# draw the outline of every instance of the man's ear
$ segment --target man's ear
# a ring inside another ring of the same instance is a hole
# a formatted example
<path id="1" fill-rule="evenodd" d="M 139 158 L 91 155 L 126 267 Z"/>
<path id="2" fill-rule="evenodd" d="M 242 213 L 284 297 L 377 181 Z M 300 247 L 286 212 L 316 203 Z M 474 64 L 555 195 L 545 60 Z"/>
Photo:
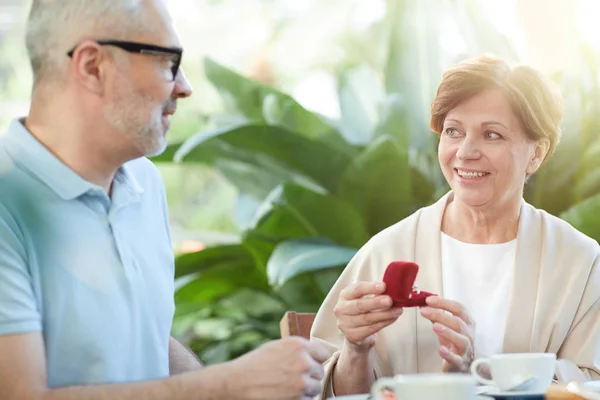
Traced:
<path id="1" fill-rule="evenodd" d="M 534 149 L 533 154 L 528 164 L 526 171 L 528 175 L 534 174 L 539 168 L 543 162 L 549 150 L 550 144 L 549 139 L 543 138 L 545 139 L 541 139 L 534 143 Z"/>
<path id="2" fill-rule="evenodd" d="M 80 43 L 74 51 L 72 57 L 73 71 L 77 80 L 89 90 L 100 95 L 104 90 L 103 83 L 105 76 L 105 68 L 109 60 L 106 54 L 100 45 L 93 41 L 85 41 Z"/>

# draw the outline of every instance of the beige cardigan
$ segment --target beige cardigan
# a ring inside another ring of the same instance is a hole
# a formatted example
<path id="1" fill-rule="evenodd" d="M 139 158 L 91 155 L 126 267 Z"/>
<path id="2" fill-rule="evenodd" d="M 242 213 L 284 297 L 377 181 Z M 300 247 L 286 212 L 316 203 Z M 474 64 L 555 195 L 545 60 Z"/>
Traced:
<path id="1" fill-rule="evenodd" d="M 522 201 L 516 252 L 514 280 L 510 297 L 503 351 L 508 353 L 521 352 L 555 352 L 563 365 L 572 369 L 584 379 L 600 379 L 600 247 L 597 242 L 584 235 L 565 222 Z M 331 373 L 338 357 L 343 338 L 336 326 L 336 320 L 333 310 L 342 289 L 357 281 L 381 281 L 386 267 L 393 260 L 415 261 L 421 267 L 416 280 L 420 289 L 443 296 L 441 264 L 441 220 L 451 191 L 434 204 L 419 210 L 412 215 L 379 233 L 361 248 L 345 269 L 319 309 L 311 331 L 311 337 L 325 344 L 331 353 L 331 357 L 325 364 L 327 373 L 324 381 L 322 399 L 328 396 Z M 396 322 L 379 332 L 376 344 L 371 354 L 376 377 L 410 373 L 439 372 L 442 360 L 438 353 L 438 343 L 430 322 L 419 315 L 416 308 L 408 308 Z"/>

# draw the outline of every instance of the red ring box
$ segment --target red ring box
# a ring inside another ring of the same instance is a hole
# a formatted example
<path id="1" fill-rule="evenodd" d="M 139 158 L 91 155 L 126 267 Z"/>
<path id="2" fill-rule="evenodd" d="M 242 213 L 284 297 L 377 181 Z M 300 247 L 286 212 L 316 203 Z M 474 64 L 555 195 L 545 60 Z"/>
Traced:
<path id="1" fill-rule="evenodd" d="M 386 285 L 386 289 L 384 293 L 392 298 L 394 307 L 413 307 L 426 306 L 425 299 L 430 296 L 435 296 L 435 294 L 423 291 L 419 291 L 413 290 L 414 283 L 418 273 L 419 267 L 416 263 L 403 261 L 394 261 L 389 264 L 384 274 L 383 280 Z"/>

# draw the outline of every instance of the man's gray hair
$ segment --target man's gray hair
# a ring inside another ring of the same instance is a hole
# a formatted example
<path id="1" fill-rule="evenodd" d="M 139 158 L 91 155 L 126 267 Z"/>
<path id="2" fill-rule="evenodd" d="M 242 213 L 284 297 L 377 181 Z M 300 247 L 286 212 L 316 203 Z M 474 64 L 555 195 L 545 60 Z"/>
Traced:
<path id="1" fill-rule="evenodd" d="M 34 80 L 34 85 L 47 78 L 53 80 L 60 79 L 60 71 L 68 62 L 67 52 L 84 39 L 126 39 L 130 32 L 144 29 L 143 0 L 32 0 L 26 32 L 26 45 L 32 69 Z"/>

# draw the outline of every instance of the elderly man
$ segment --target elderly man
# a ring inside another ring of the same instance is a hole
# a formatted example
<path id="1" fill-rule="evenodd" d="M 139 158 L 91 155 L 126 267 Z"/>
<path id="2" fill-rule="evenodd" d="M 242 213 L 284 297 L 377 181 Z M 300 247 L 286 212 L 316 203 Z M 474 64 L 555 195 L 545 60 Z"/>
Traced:
<path id="1" fill-rule="evenodd" d="M 319 345 L 298 338 L 274 341 L 231 362 L 204 368 L 191 353 L 169 335 L 173 314 L 173 264 L 164 189 L 155 167 L 144 157 L 162 152 L 166 145 L 165 136 L 178 101 L 191 95 L 191 87 L 179 68 L 182 52 L 177 36 L 161 0 L 33 0 L 27 28 L 27 47 L 35 79 L 29 116 L 14 120 L 0 140 L 0 396 L 3 400 L 136 399 L 301 399 L 318 394 L 323 373 L 321 364 L 327 355 Z"/>

